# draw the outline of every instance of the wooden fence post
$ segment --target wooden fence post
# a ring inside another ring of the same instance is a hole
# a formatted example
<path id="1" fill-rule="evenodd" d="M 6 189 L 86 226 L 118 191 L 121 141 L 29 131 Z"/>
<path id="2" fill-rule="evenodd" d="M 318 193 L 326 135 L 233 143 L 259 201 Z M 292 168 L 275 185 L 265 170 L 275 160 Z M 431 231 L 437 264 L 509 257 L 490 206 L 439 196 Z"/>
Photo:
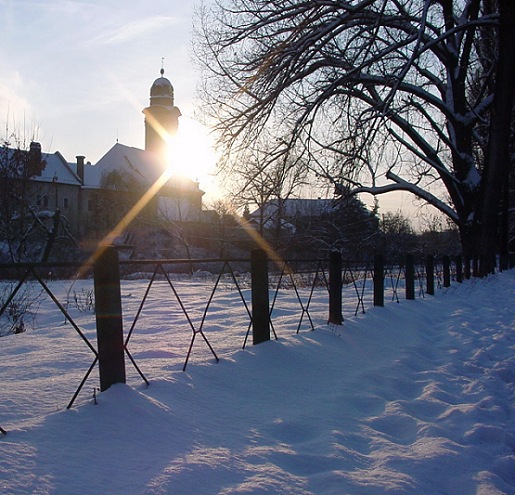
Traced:
<path id="1" fill-rule="evenodd" d="M 373 278 L 374 282 L 374 306 L 384 306 L 384 257 L 380 254 L 376 254 L 374 257 L 374 274 Z"/>
<path id="2" fill-rule="evenodd" d="M 472 260 L 472 273 L 473 277 L 478 278 L 480 274 L 479 265 L 480 267 L 479 259 L 476 254 Z"/>
<path id="3" fill-rule="evenodd" d="M 464 275 L 467 280 L 471 278 L 471 261 L 470 257 L 465 257 L 464 262 Z"/>
<path id="4" fill-rule="evenodd" d="M 450 279 L 450 258 L 448 255 L 444 255 L 442 259 L 443 265 L 443 287 L 450 287 L 451 284 Z"/>
<path id="5" fill-rule="evenodd" d="M 405 282 L 406 300 L 415 300 L 415 277 L 414 262 L 414 258 L 413 254 L 407 254 L 406 257 L 406 265 Z"/>
<path id="6" fill-rule="evenodd" d="M 119 265 L 118 253 L 114 247 L 106 247 L 94 264 L 94 285 L 96 318 L 100 385 L 100 390 L 104 391 L 114 384 L 126 382 L 121 300 Z"/>
<path id="7" fill-rule="evenodd" d="M 456 265 L 456 280 L 459 284 L 463 282 L 463 273 L 462 258 L 459 254 L 455 259 Z"/>
<path id="8" fill-rule="evenodd" d="M 427 285 L 426 292 L 430 295 L 434 295 L 435 291 L 435 287 L 434 266 L 434 256 L 428 255 L 426 259 L 426 279 Z"/>
<path id="9" fill-rule="evenodd" d="M 260 249 L 256 249 L 251 252 L 251 278 L 252 300 L 252 311 L 253 343 L 255 345 L 270 340 L 269 288 L 268 287 L 268 265 L 266 252 Z"/>
<path id="10" fill-rule="evenodd" d="M 499 270 L 502 271 L 508 270 L 509 264 L 509 255 L 506 253 L 501 253 L 500 255 L 500 259 Z"/>
<path id="11" fill-rule="evenodd" d="M 342 308 L 342 257 L 340 252 L 334 251 L 330 253 L 329 274 L 329 316 L 328 323 L 340 325 L 343 323 Z"/>

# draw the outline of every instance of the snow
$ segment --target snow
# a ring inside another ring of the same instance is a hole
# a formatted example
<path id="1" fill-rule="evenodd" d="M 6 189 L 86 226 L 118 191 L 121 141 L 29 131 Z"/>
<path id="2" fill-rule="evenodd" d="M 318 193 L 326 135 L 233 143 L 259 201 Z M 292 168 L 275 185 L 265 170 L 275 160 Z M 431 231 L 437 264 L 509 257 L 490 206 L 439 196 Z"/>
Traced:
<path id="1" fill-rule="evenodd" d="M 221 361 L 217 363 L 199 334 L 185 372 L 182 368 L 192 335 L 167 285 L 159 282 L 152 289 L 129 342 L 129 350 L 150 383 L 148 388 L 127 359 L 127 382 L 98 393 L 98 371 L 93 372 L 71 409 L 65 408 L 95 356 L 57 309 L 43 296 L 35 329 L 0 339 L 0 368 L 1 384 L 0 425 L 9 432 L 0 436 L 0 493 L 10 494 L 92 495 L 165 494 L 515 494 L 515 307 L 515 270 L 480 279 L 470 280 L 417 300 L 386 303 L 384 308 L 368 308 L 366 313 L 346 318 L 343 327 L 327 327 L 327 294 L 316 290 L 309 310 L 316 329 L 312 332 L 304 320 L 297 335 L 300 312 L 294 291 L 282 291 L 272 320 L 279 339 L 241 349 L 249 321 L 238 292 L 228 286 L 216 293 L 203 330 Z M 197 327 L 208 289 L 205 283 L 181 281 L 176 286 Z M 125 332 L 130 326 L 147 285 L 141 281 L 126 281 L 122 287 Z M 96 347 L 94 316 L 85 305 L 69 303 L 68 310 Z M 85 300 L 91 286 L 54 282 L 51 288 L 63 298 L 75 295 Z"/>

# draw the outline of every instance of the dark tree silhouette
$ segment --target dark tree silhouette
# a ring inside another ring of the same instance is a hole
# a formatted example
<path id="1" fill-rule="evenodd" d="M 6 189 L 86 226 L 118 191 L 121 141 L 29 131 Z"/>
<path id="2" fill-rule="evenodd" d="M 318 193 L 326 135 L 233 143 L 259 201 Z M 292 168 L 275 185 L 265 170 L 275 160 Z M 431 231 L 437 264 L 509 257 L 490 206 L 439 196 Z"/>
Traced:
<path id="1" fill-rule="evenodd" d="M 307 166 L 342 190 L 377 195 L 397 190 L 409 191 L 447 215 L 458 226 L 465 256 L 490 256 L 495 247 L 499 206 L 498 184 L 506 184 L 509 137 L 514 84 L 507 79 L 515 72 L 513 53 L 515 3 L 510 0 L 425 0 L 418 2 L 403 0 L 288 0 L 284 2 L 261 0 L 219 0 L 211 9 L 205 8 L 199 12 L 195 43 L 197 58 L 204 71 L 202 93 L 206 115 L 214 122 L 227 164 L 236 163 L 264 131 L 276 137 L 270 160 L 302 145 Z"/>

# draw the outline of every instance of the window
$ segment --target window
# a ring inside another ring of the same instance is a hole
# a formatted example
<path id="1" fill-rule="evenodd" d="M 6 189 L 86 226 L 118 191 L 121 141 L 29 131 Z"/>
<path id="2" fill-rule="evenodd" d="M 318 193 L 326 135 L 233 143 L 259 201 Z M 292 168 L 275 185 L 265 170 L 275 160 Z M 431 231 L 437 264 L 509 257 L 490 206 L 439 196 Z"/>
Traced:
<path id="1" fill-rule="evenodd" d="M 69 205 L 68 198 L 63 198 L 63 208 L 66 209 L 67 209 Z"/>
<path id="2" fill-rule="evenodd" d="M 43 205 L 44 207 L 48 207 L 49 202 L 48 199 L 48 195 L 44 195 L 43 198 Z"/>

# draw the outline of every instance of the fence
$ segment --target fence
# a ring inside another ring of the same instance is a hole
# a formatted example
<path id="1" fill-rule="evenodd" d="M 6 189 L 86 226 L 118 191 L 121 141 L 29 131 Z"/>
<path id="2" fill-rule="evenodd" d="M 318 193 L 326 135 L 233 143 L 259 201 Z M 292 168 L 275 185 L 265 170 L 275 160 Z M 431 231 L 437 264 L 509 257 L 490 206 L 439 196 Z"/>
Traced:
<path id="1" fill-rule="evenodd" d="M 97 344 L 96 348 L 70 315 L 66 308 L 51 291 L 40 272 L 49 270 L 49 265 L 0 265 L 0 270 L 7 270 L 19 281 L 0 307 L 0 317 L 4 314 L 23 284 L 30 280 L 37 281 L 87 346 L 93 355 L 93 360 L 67 407 L 70 408 L 93 370 L 98 363 L 101 391 L 116 383 L 126 383 L 125 356 L 145 382 L 149 383 L 130 351 L 130 341 L 153 283 L 159 278 L 168 284 L 191 331 L 191 339 L 183 369 L 187 366 L 195 340 L 200 338 L 216 361 L 219 357 L 204 333 L 207 312 L 224 275 L 238 293 L 248 319 L 248 327 L 243 344 L 244 348 L 251 330 L 253 345 L 277 337 L 273 315 L 277 308 L 279 291 L 287 287 L 295 292 L 300 314 L 297 327 L 297 334 L 303 323 L 314 329 L 311 313 L 311 305 L 315 290 L 320 289 L 328 292 L 327 323 L 340 326 L 344 320 L 344 301 L 349 313 L 365 312 L 366 298 L 375 306 L 384 306 L 386 295 L 390 295 L 391 300 L 399 302 L 399 295 L 404 287 L 406 299 L 414 299 L 418 291 L 420 297 L 435 293 L 435 286 L 449 287 L 452 277 L 460 283 L 464 275 L 462 262 L 459 258 L 452 263 L 449 257 L 444 257 L 439 264 L 431 257 L 427 257 L 424 265 L 416 264 L 413 256 L 408 255 L 404 263 L 395 267 L 387 265 L 381 255 L 368 262 L 354 263 L 344 261 L 339 253 L 332 253 L 329 260 L 274 261 L 273 265 L 262 250 L 253 251 L 250 260 L 163 260 L 119 261 L 115 248 L 106 248 L 94 263 L 81 267 L 81 271 L 90 270 L 93 274 Z M 217 263 L 220 267 L 199 323 L 193 322 L 169 274 L 169 265 L 191 265 Z M 135 266 L 151 267 L 149 282 L 129 330 L 125 338 L 123 332 L 121 295 L 120 286 L 121 272 L 132 272 Z M 249 267 L 250 277 L 243 277 L 232 268 L 237 265 Z M 63 270 L 77 269 L 78 265 L 67 263 L 58 266 Z M 251 294 L 250 305 L 242 291 L 248 287 Z M 354 293 L 355 298 L 353 304 L 344 293 Z M 300 283 L 305 287 L 304 298 L 300 293 Z"/>

